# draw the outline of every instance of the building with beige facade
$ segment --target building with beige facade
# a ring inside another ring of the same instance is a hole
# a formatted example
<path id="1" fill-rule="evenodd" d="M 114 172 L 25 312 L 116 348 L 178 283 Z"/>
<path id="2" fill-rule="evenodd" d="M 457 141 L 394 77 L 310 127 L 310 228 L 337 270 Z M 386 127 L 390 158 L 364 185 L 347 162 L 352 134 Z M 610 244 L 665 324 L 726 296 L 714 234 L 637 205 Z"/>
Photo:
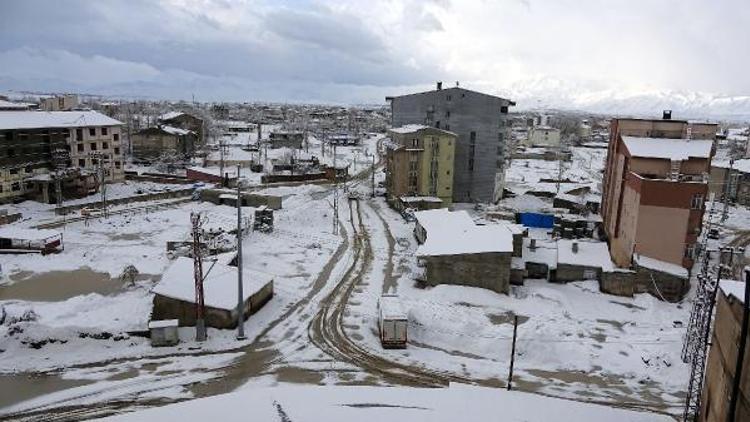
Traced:
<path id="1" fill-rule="evenodd" d="M 447 206 L 452 203 L 453 193 L 453 177 L 455 150 L 457 135 L 448 131 L 422 125 L 408 125 L 390 130 L 390 138 L 386 145 L 386 188 L 389 202 L 395 205 L 398 201 L 415 202 L 408 200 L 414 197 L 422 197 L 422 201 L 429 201 L 440 206 Z"/>
<path id="2" fill-rule="evenodd" d="M 603 200 L 601 211 L 613 261 L 620 267 L 631 267 L 635 254 L 691 269 L 694 262 L 697 240 L 701 231 L 705 200 L 707 196 L 711 159 L 714 153 L 715 124 L 697 124 L 669 119 L 667 114 L 663 120 L 613 119 L 610 130 L 610 141 L 603 185 Z"/>
<path id="3" fill-rule="evenodd" d="M 79 103 L 78 95 L 68 94 L 53 97 L 45 98 L 41 98 L 39 109 L 45 111 L 68 111 L 78 107 Z"/>
<path id="4" fill-rule="evenodd" d="M 525 143 L 526 145 L 544 147 L 557 147 L 560 145 L 561 133 L 559 129 L 547 126 L 537 126 L 530 129 L 528 133 L 528 137 Z"/>
<path id="5" fill-rule="evenodd" d="M 121 145 L 121 122 L 94 111 L 72 111 L 52 112 L 30 111 L 9 111 L 0 113 L 0 201 L 7 202 L 25 198 L 36 199 L 46 202 L 52 202 L 55 196 L 55 179 L 60 178 L 64 184 L 63 196 L 84 196 L 98 189 L 100 174 L 104 172 L 104 179 L 109 182 L 124 180 L 123 152 Z"/>

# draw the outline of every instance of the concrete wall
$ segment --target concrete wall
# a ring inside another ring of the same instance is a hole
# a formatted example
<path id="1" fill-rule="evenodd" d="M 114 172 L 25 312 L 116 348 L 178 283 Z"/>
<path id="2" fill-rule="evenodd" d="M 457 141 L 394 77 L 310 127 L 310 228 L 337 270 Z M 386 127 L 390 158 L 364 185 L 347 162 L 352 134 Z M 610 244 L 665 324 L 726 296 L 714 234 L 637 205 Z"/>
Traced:
<path id="1" fill-rule="evenodd" d="M 648 293 L 657 298 L 672 302 L 678 302 L 682 300 L 688 292 L 690 287 L 688 279 L 683 278 L 670 274 L 641 267 L 634 271 L 623 270 L 612 272 L 604 272 L 601 274 L 600 287 L 600 291 L 613 295 L 631 297 L 637 293 Z"/>
<path id="2" fill-rule="evenodd" d="M 420 258 L 426 263 L 426 283 L 430 285 L 449 284 L 464 285 L 488 289 L 500 293 L 508 293 L 510 280 L 511 253 L 480 253 L 478 254 L 437 256 Z"/>
<path id="3" fill-rule="evenodd" d="M 454 164 L 453 191 L 453 202 L 495 202 L 502 192 L 503 160 L 507 143 L 510 139 L 510 124 L 506 113 L 501 113 L 501 108 L 511 105 L 508 100 L 459 88 L 446 89 L 395 97 L 391 100 L 392 114 L 392 126 L 396 127 L 408 124 L 421 124 L 451 131 L 458 135 Z M 473 155 L 471 147 L 471 132 L 475 133 Z M 469 161 L 473 160 L 473 168 L 470 168 Z"/>
<path id="4" fill-rule="evenodd" d="M 256 207 L 265 205 L 274 210 L 282 209 L 282 197 L 280 196 L 256 194 L 253 193 L 243 192 L 242 195 L 243 206 L 249 206 Z M 218 204 L 220 203 L 219 196 L 223 194 L 227 194 L 236 195 L 236 191 L 232 190 L 212 189 L 201 189 L 200 194 L 201 200 Z"/>
<path id="5" fill-rule="evenodd" d="M 685 238 L 688 227 L 688 221 L 691 211 L 687 209 L 640 205 L 636 237 L 635 252 L 653 258 L 678 265 L 682 265 L 685 252 Z"/>
<path id="6" fill-rule="evenodd" d="M 594 274 L 594 278 L 589 278 L 597 281 L 601 279 L 602 269 L 600 268 L 558 263 L 555 278 L 555 282 L 567 282 L 585 280 L 587 279 L 585 276 L 587 272 L 591 272 Z"/>

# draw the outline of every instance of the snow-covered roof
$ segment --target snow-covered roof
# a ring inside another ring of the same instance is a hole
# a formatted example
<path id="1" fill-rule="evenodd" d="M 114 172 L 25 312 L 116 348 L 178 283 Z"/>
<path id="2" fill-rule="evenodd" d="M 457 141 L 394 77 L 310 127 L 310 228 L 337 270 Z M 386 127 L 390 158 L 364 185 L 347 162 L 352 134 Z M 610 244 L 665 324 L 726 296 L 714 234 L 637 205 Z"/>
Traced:
<path id="1" fill-rule="evenodd" d="M 24 129 L 47 128 L 70 128 L 96 126 L 118 126 L 123 124 L 121 122 L 95 111 L 9 111 L 0 113 L 0 129 Z"/>
<path id="2" fill-rule="evenodd" d="M 667 422 L 675 420 L 670 416 L 644 411 L 564 399 L 517 391 L 452 383 L 446 388 L 419 388 L 407 387 L 307 385 L 301 387 L 282 382 L 278 386 L 236 390 L 230 393 L 175 403 L 117 415 L 109 419 L 114 422 L 156 422 L 187 419 L 202 420 L 221 418 L 222 422 L 246 422 L 251 411 L 254 420 L 308 422 L 315 421 L 342 422 L 418 421 L 443 422 L 490 420 L 537 422 L 560 421 L 653 422 Z M 498 409 L 502 409 L 502 417 L 498 417 Z"/>
<path id="3" fill-rule="evenodd" d="M 159 117 L 160 120 L 170 120 L 185 114 L 187 113 L 180 112 L 176 112 L 172 111 L 174 112 L 169 112 L 165 113 L 160 116 Z"/>
<path id="4" fill-rule="evenodd" d="M 391 127 L 390 131 L 395 133 L 402 134 L 414 133 L 420 130 L 422 130 L 430 127 L 428 126 L 417 124 L 409 124 L 400 127 L 392 128 Z"/>
<path id="5" fill-rule="evenodd" d="M 212 263 L 205 261 L 203 265 L 204 277 L 204 302 L 206 306 L 226 310 L 234 310 L 237 305 L 237 267 L 228 266 L 217 262 L 210 271 Z M 153 288 L 152 293 L 188 302 L 195 303 L 195 292 L 193 260 L 185 257 L 178 257 L 164 273 L 160 282 Z M 243 288 L 244 300 L 246 300 L 265 286 L 268 282 L 272 281 L 272 277 L 245 268 L 243 276 Z"/>
<path id="6" fill-rule="evenodd" d="M 60 232 L 54 230 L 44 229 L 29 229 L 14 227 L 0 227 L 0 238 L 23 240 L 29 240 L 33 241 L 46 239 L 60 235 Z"/>
<path id="7" fill-rule="evenodd" d="M 403 196 L 399 198 L 402 202 L 433 202 L 437 203 L 442 202 L 442 199 L 438 198 L 439 197 L 427 196 Z"/>
<path id="8" fill-rule="evenodd" d="M 655 158 L 673 160 L 686 160 L 692 157 L 699 158 L 710 158 L 713 145 L 713 140 L 699 140 L 677 139 L 655 138 L 623 136 L 623 142 L 632 156 L 646 158 Z"/>
<path id="9" fill-rule="evenodd" d="M 744 302 L 745 283 L 740 281 L 732 280 L 720 280 L 719 286 L 723 292 L 726 296 L 732 296 L 741 302 Z"/>
<path id="10" fill-rule="evenodd" d="M 614 268 L 610 255 L 608 247 L 605 242 L 574 240 L 558 240 L 558 264 L 564 264 L 600 268 L 605 272 L 610 271 Z M 573 243 L 577 243 L 578 252 L 574 252 L 573 248 Z"/>
<path id="11" fill-rule="evenodd" d="M 173 135 L 180 136 L 188 135 L 194 133 L 193 131 L 175 127 L 166 125 L 161 127 L 162 130 Z"/>
<path id="12" fill-rule="evenodd" d="M 166 320 L 154 320 L 149 322 L 148 327 L 150 329 L 160 328 L 175 327 L 179 326 L 179 320 L 175 319 L 170 319 Z"/>
<path id="13" fill-rule="evenodd" d="M 639 266 L 661 272 L 674 275 L 679 277 L 688 278 L 688 270 L 679 265 L 638 254 L 634 255 L 635 261 Z"/>
<path id="14" fill-rule="evenodd" d="M 449 220 L 451 225 L 456 226 L 469 227 L 474 226 L 474 221 L 465 210 L 452 212 L 444 208 L 439 209 L 420 211 L 414 213 L 415 220 L 427 231 L 428 235 L 432 231 L 436 231 L 445 226 Z"/>
<path id="15" fill-rule="evenodd" d="M 404 311 L 400 300 L 398 296 L 394 295 L 382 295 L 379 300 L 379 306 L 381 313 L 382 317 L 386 319 L 393 319 L 406 320 L 408 315 Z"/>
<path id="16" fill-rule="evenodd" d="M 415 212 L 416 219 L 427 232 L 427 240 L 417 249 L 417 256 L 436 256 L 499 252 L 513 252 L 512 232 L 504 225 L 498 224 L 491 224 L 477 227 L 466 211 L 434 213 L 430 211 L 441 211 L 439 210 Z"/>
<path id="17" fill-rule="evenodd" d="M 523 240 L 523 251 L 522 249 L 523 260 L 526 262 L 545 264 L 551 269 L 557 268 L 557 243 L 551 240 L 539 239 L 535 239 L 536 245 L 534 250 L 530 249 L 531 239 L 532 238 L 526 237 Z"/>
<path id="18" fill-rule="evenodd" d="M 0 109 L 7 110 L 26 110 L 30 108 L 31 104 L 21 103 L 12 102 L 0 99 Z"/>
<path id="19" fill-rule="evenodd" d="M 730 167 L 734 170 L 744 173 L 750 173 L 750 159 L 742 159 L 736 160 L 731 164 L 730 164 L 729 160 L 716 161 L 712 161 L 712 167 L 724 168 L 729 169 Z"/>

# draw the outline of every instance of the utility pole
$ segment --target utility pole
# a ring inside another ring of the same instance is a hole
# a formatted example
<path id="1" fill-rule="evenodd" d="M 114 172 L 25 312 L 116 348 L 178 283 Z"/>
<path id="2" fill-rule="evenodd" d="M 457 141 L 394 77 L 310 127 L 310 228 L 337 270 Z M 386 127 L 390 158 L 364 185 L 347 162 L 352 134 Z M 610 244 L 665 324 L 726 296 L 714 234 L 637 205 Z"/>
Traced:
<path id="1" fill-rule="evenodd" d="M 338 234 L 338 171 L 336 163 L 336 146 L 334 143 L 333 148 L 333 156 L 334 178 L 334 198 L 333 209 L 334 207 L 333 216 L 333 234 Z"/>
<path id="2" fill-rule="evenodd" d="M 730 191 L 732 180 L 733 167 L 734 159 L 730 159 L 730 166 L 728 170 L 724 188 L 723 206 L 723 210 L 721 218 L 722 222 L 726 221 L 728 217 L 728 212 L 730 196 Z"/>
<path id="3" fill-rule="evenodd" d="M 372 195 L 373 199 L 376 195 L 375 188 L 375 157 L 376 153 L 372 154 L 371 175 L 371 179 Z"/>
<path id="4" fill-rule="evenodd" d="M 202 226 L 203 222 L 199 213 L 194 213 L 191 213 L 192 232 L 193 242 L 192 248 L 194 265 L 195 301 L 196 337 L 196 341 L 201 342 L 206 340 L 206 330 L 204 318 L 205 309 L 203 289 L 203 285 L 202 248 L 201 242 L 202 234 Z"/>
<path id="5" fill-rule="evenodd" d="M 511 355 L 510 361 L 509 374 L 507 386 L 507 390 L 510 391 L 512 388 L 512 383 L 514 364 L 515 353 L 517 333 L 518 319 L 518 315 L 514 314 L 514 323 L 512 344 Z"/>
<path id="6" fill-rule="evenodd" d="M 237 311 L 238 325 L 237 340 L 244 340 L 246 339 L 244 331 L 244 305 L 243 282 L 242 242 L 242 203 L 240 181 L 240 164 L 237 167 L 237 255 L 238 277 L 238 298 Z"/>

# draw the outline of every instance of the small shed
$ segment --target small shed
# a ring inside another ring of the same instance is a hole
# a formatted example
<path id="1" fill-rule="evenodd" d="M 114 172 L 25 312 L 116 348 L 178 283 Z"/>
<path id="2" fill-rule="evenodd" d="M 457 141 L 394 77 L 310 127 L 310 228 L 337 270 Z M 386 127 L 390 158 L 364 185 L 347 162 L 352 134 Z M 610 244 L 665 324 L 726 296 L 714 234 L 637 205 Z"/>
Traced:
<path id="1" fill-rule="evenodd" d="M 180 326 L 195 326 L 195 292 L 193 260 L 185 257 L 178 257 L 164 273 L 161 280 L 152 290 L 154 294 L 152 316 L 152 320 L 177 319 Z M 203 266 L 204 276 L 203 284 L 205 311 L 204 318 L 206 326 L 217 328 L 235 328 L 238 322 L 237 307 L 237 267 L 218 262 L 212 263 L 205 262 Z M 273 296 L 273 279 L 265 274 L 245 269 L 243 280 L 244 308 L 242 317 L 243 321 L 263 307 Z"/>
<path id="2" fill-rule="evenodd" d="M 267 233 L 273 231 L 274 217 L 273 210 L 268 207 L 264 205 L 257 208 L 254 212 L 253 230 L 262 232 Z"/>
<path id="3" fill-rule="evenodd" d="M 601 280 L 603 271 L 610 271 L 614 266 L 611 260 L 608 247 L 605 242 L 574 240 L 558 240 L 558 260 L 555 281 L 561 282 L 565 282 L 585 280 Z"/>
<path id="4" fill-rule="evenodd" d="M 179 343 L 179 335 L 178 331 L 179 321 L 176 319 L 170 319 L 168 320 L 153 320 L 149 322 L 148 326 L 150 333 L 151 345 L 155 347 L 173 346 Z"/>

